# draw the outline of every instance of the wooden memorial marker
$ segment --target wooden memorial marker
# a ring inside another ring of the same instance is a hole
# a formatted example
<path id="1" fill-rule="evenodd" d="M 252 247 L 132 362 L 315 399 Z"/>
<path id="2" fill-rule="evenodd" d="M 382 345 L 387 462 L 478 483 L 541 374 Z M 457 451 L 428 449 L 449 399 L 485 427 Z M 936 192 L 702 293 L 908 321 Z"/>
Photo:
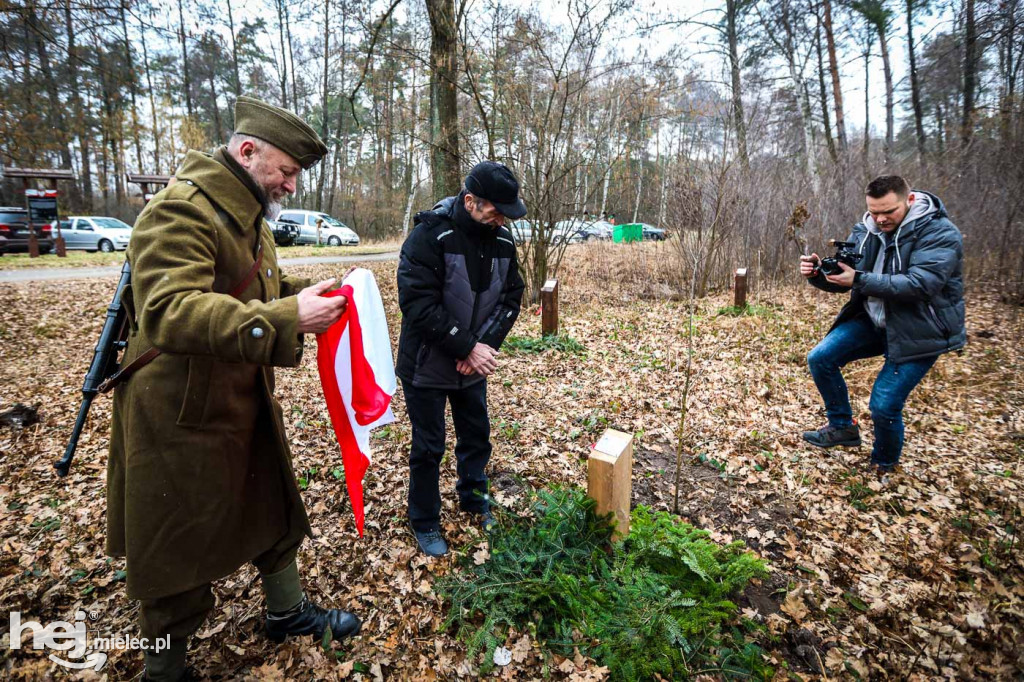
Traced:
<path id="1" fill-rule="evenodd" d="M 169 184 L 172 176 L 168 175 L 147 174 L 137 173 L 126 173 L 126 177 L 129 183 L 137 184 L 141 186 L 144 203 L 148 203 L 156 193 Z"/>
<path id="2" fill-rule="evenodd" d="M 734 307 L 741 310 L 747 307 L 746 297 L 747 293 L 747 268 L 738 268 L 735 274 L 735 292 Z"/>
<path id="3" fill-rule="evenodd" d="M 592 451 L 588 459 L 588 495 L 597 502 L 596 510 L 598 515 L 604 515 L 610 512 L 615 514 L 616 528 L 613 537 L 618 540 L 628 536 L 630 526 L 633 435 L 608 428 L 604 433 Z"/>
<path id="4" fill-rule="evenodd" d="M 54 241 L 56 253 L 59 257 L 66 257 L 65 244 L 61 230 L 56 184 L 57 180 L 75 180 L 76 176 L 71 170 L 61 169 L 33 169 L 5 167 L 0 175 L 7 178 L 18 178 L 22 179 L 27 211 L 28 249 L 30 259 L 40 256 L 39 245 L 33 220 L 34 208 L 48 212 L 51 208 L 57 235 Z M 30 186 L 31 179 L 47 181 L 48 190 L 33 190 Z M 37 206 L 33 207 L 33 199 L 37 200 Z M 39 203 L 45 204 L 40 208 Z"/>
<path id="5" fill-rule="evenodd" d="M 544 284 L 541 291 L 542 319 L 542 336 L 554 335 L 558 335 L 558 283 L 556 279 L 549 279 Z"/>

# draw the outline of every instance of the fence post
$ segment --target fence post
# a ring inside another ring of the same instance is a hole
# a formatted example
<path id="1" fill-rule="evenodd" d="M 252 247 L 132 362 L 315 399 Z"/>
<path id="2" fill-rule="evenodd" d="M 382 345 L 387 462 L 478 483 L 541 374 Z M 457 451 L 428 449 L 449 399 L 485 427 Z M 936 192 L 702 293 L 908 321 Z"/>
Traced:
<path id="1" fill-rule="evenodd" d="M 614 538 L 618 540 L 628 535 L 630 526 L 633 435 L 608 428 L 604 433 L 592 451 L 588 459 L 588 495 L 597 502 L 596 511 L 598 515 L 604 515 L 610 512 L 614 513 L 616 525 Z"/>
<path id="2" fill-rule="evenodd" d="M 735 284 L 734 288 L 735 292 L 734 303 L 735 308 L 741 310 L 746 308 L 747 304 L 746 300 L 747 292 L 747 268 L 738 268 L 735 273 Z"/>
<path id="3" fill-rule="evenodd" d="M 556 279 L 549 279 L 544 284 L 541 291 L 542 319 L 542 336 L 554 335 L 558 335 L 558 283 Z"/>

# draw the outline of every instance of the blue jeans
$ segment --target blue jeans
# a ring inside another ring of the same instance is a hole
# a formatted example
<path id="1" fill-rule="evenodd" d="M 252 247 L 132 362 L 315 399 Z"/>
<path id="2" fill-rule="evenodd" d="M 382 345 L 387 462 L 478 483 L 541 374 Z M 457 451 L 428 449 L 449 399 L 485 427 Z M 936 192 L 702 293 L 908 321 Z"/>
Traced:
<path id="1" fill-rule="evenodd" d="M 843 366 L 856 360 L 885 355 L 886 360 L 874 383 L 869 405 L 874 427 L 874 445 L 871 456 L 872 463 L 884 467 L 893 467 L 898 463 L 902 450 L 904 438 L 903 407 L 909 395 L 933 365 L 937 357 L 898 363 L 888 360 L 885 329 L 877 329 L 866 315 L 841 324 L 831 331 L 808 355 L 808 364 L 818 390 L 824 401 L 830 426 L 838 428 L 849 427 L 853 422 L 848 389 L 841 372 Z"/>

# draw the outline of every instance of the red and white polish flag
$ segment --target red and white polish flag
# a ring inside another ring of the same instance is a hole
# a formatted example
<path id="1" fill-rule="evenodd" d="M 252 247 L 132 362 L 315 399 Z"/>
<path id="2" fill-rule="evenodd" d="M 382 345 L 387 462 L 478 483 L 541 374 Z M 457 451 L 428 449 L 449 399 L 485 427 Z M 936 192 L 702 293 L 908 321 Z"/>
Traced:
<path id="1" fill-rule="evenodd" d="M 346 277 L 339 289 L 323 294 L 329 297 L 345 295 L 349 301 L 344 313 L 326 332 L 317 335 L 317 363 L 324 394 L 335 433 L 341 450 L 346 482 L 359 536 L 363 536 L 364 514 L 362 481 L 371 461 L 370 436 L 372 429 L 395 421 L 390 402 L 396 390 L 396 379 L 389 335 L 383 303 L 373 273 L 360 267 Z"/>

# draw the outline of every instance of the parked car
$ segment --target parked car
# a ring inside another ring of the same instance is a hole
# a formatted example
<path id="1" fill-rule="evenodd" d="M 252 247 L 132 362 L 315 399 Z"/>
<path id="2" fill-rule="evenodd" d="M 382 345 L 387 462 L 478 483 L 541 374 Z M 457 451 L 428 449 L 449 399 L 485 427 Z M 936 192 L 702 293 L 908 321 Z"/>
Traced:
<path id="1" fill-rule="evenodd" d="M 0 255 L 2 255 L 6 252 L 7 248 L 7 238 L 3 236 L 0 236 Z"/>
<path id="2" fill-rule="evenodd" d="M 320 237 L 321 243 L 333 246 L 348 245 L 357 245 L 361 242 L 359 236 L 342 222 L 325 213 L 305 210 L 288 209 L 281 212 L 276 222 L 294 225 L 299 229 L 293 244 L 317 244 L 317 220 L 321 219 L 322 225 Z"/>
<path id="3" fill-rule="evenodd" d="M 533 240 L 533 226 L 531 221 L 522 219 L 510 222 L 508 226 L 513 235 L 514 239 L 517 243 L 521 243 Z"/>
<path id="4" fill-rule="evenodd" d="M 108 217 L 88 216 L 72 216 L 60 222 L 61 232 L 68 250 L 77 250 L 112 252 L 126 249 L 132 233 L 132 227 L 120 220 Z"/>
<path id="5" fill-rule="evenodd" d="M 598 240 L 611 240 L 613 237 L 614 226 L 606 221 L 599 220 L 583 224 L 579 232 L 583 241 Z"/>
<path id="6" fill-rule="evenodd" d="M 577 218 L 557 222 L 554 227 L 551 233 L 551 244 L 560 244 L 565 242 L 572 243 L 576 243 L 582 241 L 584 237 L 582 228 L 587 224 Z"/>
<path id="7" fill-rule="evenodd" d="M 279 246 L 289 246 L 294 244 L 299 232 L 299 226 L 290 223 L 268 220 L 267 221 L 272 230 L 275 242 Z"/>
<path id="8" fill-rule="evenodd" d="M 29 238 L 27 212 L 26 208 L 12 207 L 0 207 L 0 236 L 6 238 L 6 252 L 28 252 Z M 33 225 L 37 238 L 40 254 L 50 253 L 54 245 L 52 234 L 54 223 L 37 223 Z"/>
<path id="9" fill-rule="evenodd" d="M 663 241 L 667 238 L 667 234 L 665 230 L 645 223 L 641 223 L 643 239 L 646 240 L 659 241 Z"/>

